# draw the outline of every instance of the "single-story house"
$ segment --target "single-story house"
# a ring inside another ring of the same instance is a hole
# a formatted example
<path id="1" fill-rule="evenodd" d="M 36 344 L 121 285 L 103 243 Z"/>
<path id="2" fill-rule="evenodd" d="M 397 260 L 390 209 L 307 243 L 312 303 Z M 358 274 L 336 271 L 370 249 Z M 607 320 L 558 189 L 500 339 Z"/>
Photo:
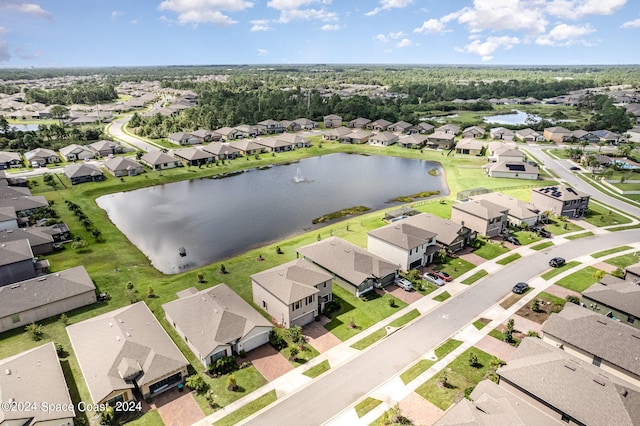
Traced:
<path id="1" fill-rule="evenodd" d="M 18 229 L 19 227 L 17 214 L 14 207 L 10 206 L 5 207 L 0 207 L 0 231 L 12 230 L 13 229 Z"/>
<path id="2" fill-rule="evenodd" d="M 0 360 L 0 368 L 2 375 L 0 382 L 0 394 L 3 398 L 3 404 L 8 403 L 7 407 L 3 407 L 0 418 L 3 425 L 30 425 L 34 426 L 55 425 L 73 425 L 75 418 L 74 404 L 70 396 L 54 343 L 50 342 L 37 347 Z"/>
<path id="3" fill-rule="evenodd" d="M 524 224 L 529 226 L 533 226 L 543 219 L 544 213 L 531 204 L 498 192 L 489 192 L 489 193 L 472 196 L 471 199 L 475 200 L 479 200 L 483 199 L 504 207 L 508 209 L 508 219 L 511 224 L 515 226 L 520 226 Z"/>
<path id="4" fill-rule="evenodd" d="M 379 132 L 386 131 L 388 127 L 392 124 L 390 121 L 383 119 L 379 119 L 375 121 L 367 124 L 366 124 L 365 128 L 369 130 L 373 130 Z"/>
<path id="5" fill-rule="evenodd" d="M 235 127 L 237 131 L 236 138 L 254 138 L 260 135 L 266 134 L 266 130 L 263 126 L 257 125 L 252 125 L 242 124 Z"/>
<path id="6" fill-rule="evenodd" d="M 529 128 L 517 130 L 515 132 L 515 137 L 520 140 L 524 142 L 540 142 L 545 140 L 543 135 L 538 132 L 534 130 Z"/>
<path id="7" fill-rule="evenodd" d="M 553 126 L 555 127 L 545 128 L 543 134 L 545 140 L 552 142 L 559 143 L 563 143 L 571 140 L 572 135 L 572 131 L 560 126 Z"/>
<path id="8" fill-rule="evenodd" d="M 214 155 L 208 152 L 193 147 L 191 148 L 186 148 L 175 150 L 171 153 L 174 157 L 182 161 L 189 166 L 200 166 L 215 161 Z"/>
<path id="9" fill-rule="evenodd" d="M 154 170 L 162 170 L 177 167 L 180 165 L 180 161 L 177 159 L 159 150 L 151 150 L 143 155 L 140 159 L 140 161 L 146 164 Z"/>
<path id="10" fill-rule="evenodd" d="M 640 286 L 637 279 L 622 279 L 609 275 L 605 275 L 599 282 L 594 284 L 582 292 L 582 303 L 589 309 L 600 314 L 619 320 L 640 330 Z"/>
<path id="11" fill-rule="evenodd" d="M 606 167 L 614 162 L 614 159 L 606 155 L 595 153 L 591 153 L 587 152 L 582 154 L 580 160 L 583 165 L 588 165 L 592 156 L 598 167 Z"/>
<path id="12" fill-rule="evenodd" d="M 511 356 L 508 363 L 497 370 L 500 386 L 544 411 L 553 417 L 568 424 L 583 425 L 606 425 L 629 426 L 640 424 L 640 412 L 637 408 L 640 400 L 640 391 L 637 387 L 606 372 L 599 368 L 545 342 L 538 338 L 526 337 L 521 342 L 518 348 Z"/>
<path id="13" fill-rule="evenodd" d="M 543 341 L 561 349 L 573 356 L 599 367 L 609 373 L 640 387 L 640 362 L 636 359 L 640 351 L 640 340 L 637 328 L 633 327 L 572 303 L 567 303 L 561 312 L 552 314 L 542 327 Z"/>
<path id="14" fill-rule="evenodd" d="M 640 126 L 634 126 L 634 127 L 628 130 L 627 130 L 626 134 L 628 135 L 628 140 L 632 142 L 640 142 Z"/>
<path id="15" fill-rule="evenodd" d="M 23 196 L 7 199 L 0 199 L 0 208 L 11 207 L 15 210 L 19 225 L 25 224 L 28 220 L 26 219 L 31 216 L 36 209 L 48 206 L 47 199 L 43 196 Z"/>
<path id="16" fill-rule="evenodd" d="M 399 138 L 397 142 L 400 147 L 407 148 L 412 148 L 417 149 L 421 148 L 425 145 L 427 140 L 427 136 L 419 133 L 415 133 L 410 135 L 406 135 Z"/>
<path id="17" fill-rule="evenodd" d="M 119 143 L 111 141 L 106 140 L 102 140 L 88 145 L 98 156 L 103 157 L 107 157 L 111 155 L 119 154 L 123 152 L 123 148 Z"/>
<path id="18" fill-rule="evenodd" d="M 76 144 L 71 144 L 60 149 L 59 152 L 62 157 L 67 161 L 72 161 L 89 159 L 95 157 L 95 152 L 88 147 Z"/>
<path id="19" fill-rule="evenodd" d="M 195 136 L 189 133 L 181 132 L 178 132 L 167 135 L 167 140 L 171 143 L 181 146 L 191 145 L 200 143 L 200 140 Z"/>
<path id="20" fill-rule="evenodd" d="M 43 231 L 43 227 L 25 227 L 17 229 L 10 229 L 0 230 L 0 244 L 5 244 L 5 242 L 22 240 L 26 239 L 29 243 L 32 252 L 34 256 L 50 253 L 54 251 L 54 237 L 49 233 Z"/>
<path id="21" fill-rule="evenodd" d="M 396 143 L 398 140 L 398 135 L 388 131 L 384 131 L 379 133 L 371 135 L 368 141 L 368 144 L 372 145 L 385 146 L 389 146 Z"/>
<path id="22" fill-rule="evenodd" d="M 428 215 L 418 214 L 368 232 L 367 237 L 367 248 L 369 252 L 388 260 L 393 263 L 399 265 L 401 270 L 406 271 L 433 263 L 433 255 L 440 249 L 436 244 L 436 233 L 427 229 L 429 219 Z"/>
<path id="23" fill-rule="evenodd" d="M 325 129 L 326 128 L 337 128 L 342 126 L 343 119 L 341 116 L 333 114 L 329 114 L 331 115 L 324 116 L 323 120 Z"/>
<path id="24" fill-rule="evenodd" d="M 162 305 L 167 320 L 177 332 L 205 367 L 214 363 L 218 358 L 250 351 L 268 342 L 272 324 L 230 288 L 223 283 L 210 288 L 200 291 L 193 287 L 178 293 L 178 299 Z"/>
<path id="25" fill-rule="evenodd" d="M 362 144 L 367 143 L 369 139 L 373 134 L 372 132 L 363 130 L 359 128 L 339 138 L 340 143 L 358 144 Z"/>
<path id="26" fill-rule="evenodd" d="M 463 138 L 483 138 L 485 134 L 485 129 L 478 126 L 473 126 L 463 129 L 462 134 Z"/>
<path id="27" fill-rule="evenodd" d="M 219 142 L 213 142 L 203 147 L 203 150 L 209 153 L 214 155 L 216 160 L 230 160 L 234 159 L 239 155 L 240 151 L 233 147 L 228 144 Z"/>
<path id="28" fill-rule="evenodd" d="M 299 118 L 292 121 L 295 123 L 302 128 L 300 129 L 306 130 L 310 130 L 314 129 L 318 127 L 318 123 L 312 120 L 305 118 Z"/>
<path id="29" fill-rule="evenodd" d="M 36 149 L 29 151 L 24 154 L 26 160 L 29 165 L 36 163 L 41 167 L 47 164 L 51 164 L 60 162 L 60 157 L 53 151 L 48 149 L 40 148 L 36 148 Z"/>
<path id="30" fill-rule="evenodd" d="M 483 170 L 489 177 L 508 178 L 513 178 L 531 180 L 537 180 L 539 176 L 539 168 L 528 163 L 522 162 L 500 161 L 501 162 L 491 163 L 483 166 Z"/>
<path id="31" fill-rule="evenodd" d="M 446 124 L 444 125 L 439 127 L 435 129 L 435 133 L 439 132 L 447 134 L 456 135 L 460 132 L 460 127 L 456 125 L 452 124 Z"/>
<path id="32" fill-rule="evenodd" d="M 417 125 L 412 127 L 407 130 L 407 134 L 412 134 L 416 133 L 425 134 L 430 134 L 434 132 L 435 130 L 435 126 L 429 123 L 425 122 L 422 122 Z"/>
<path id="33" fill-rule="evenodd" d="M 548 211 L 557 216 L 566 216 L 570 218 L 578 218 L 584 216 L 588 209 L 590 195 L 564 185 L 551 186 L 533 189 L 530 201 L 531 204 L 542 211 Z"/>
<path id="34" fill-rule="evenodd" d="M 96 182 L 104 180 L 104 174 L 98 167 L 92 164 L 80 163 L 76 163 L 64 167 L 64 173 L 73 185 L 89 182 Z"/>
<path id="35" fill-rule="evenodd" d="M 434 132 L 434 133 L 427 136 L 427 141 L 426 143 L 427 147 L 437 149 L 453 149 L 454 145 L 455 134 L 451 132 L 447 133 L 439 131 Z"/>
<path id="36" fill-rule="evenodd" d="M 483 150 L 484 146 L 483 142 L 476 139 L 466 137 L 456 143 L 455 148 L 456 153 L 459 154 L 477 155 L 481 155 Z"/>
<path id="37" fill-rule="evenodd" d="M 617 133 L 605 130 L 598 130 L 591 132 L 598 137 L 600 141 L 610 144 L 617 144 L 621 138 L 621 136 Z"/>
<path id="38" fill-rule="evenodd" d="M 413 124 L 403 121 L 399 121 L 397 122 L 392 124 L 388 126 L 387 125 L 387 130 L 392 132 L 403 133 L 407 132 L 410 128 L 414 126 Z"/>
<path id="39" fill-rule="evenodd" d="M 305 148 L 311 146 L 311 142 L 306 138 L 300 135 L 292 134 L 286 133 L 288 134 L 283 134 L 276 136 L 276 139 L 282 141 L 286 142 L 290 144 L 295 148 Z"/>
<path id="40" fill-rule="evenodd" d="M 394 282 L 397 276 L 399 266 L 384 259 L 346 241 L 336 237 L 326 239 L 297 249 L 297 254 L 321 267 L 334 276 L 335 282 L 358 297 L 374 289 L 374 287 L 383 287 Z"/>
<path id="41" fill-rule="evenodd" d="M 266 152 L 284 152 L 293 150 L 293 143 L 284 140 L 276 137 L 269 137 L 255 140 L 256 144 L 263 146 Z"/>
<path id="42" fill-rule="evenodd" d="M 92 401 L 97 404 L 108 403 L 113 406 L 116 401 L 131 401 L 136 399 L 134 392 L 139 392 L 143 398 L 153 397 L 184 382 L 188 374 L 188 362 L 144 302 L 139 302 L 68 326 L 66 329 Z"/>
<path id="43" fill-rule="evenodd" d="M 29 242 L 26 238 L 15 241 L 6 241 L 0 245 L 0 288 L 18 282 L 34 278 L 37 274 L 34 263 L 34 256 Z"/>
<path id="44" fill-rule="evenodd" d="M 266 147 L 255 142 L 251 140 L 241 140 L 230 145 L 230 146 L 238 150 L 241 155 L 246 156 L 255 155 L 266 152 Z"/>
<path id="45" fill-rule="evenodd" d="M 116 177 L 129 176 L 135 176 L 144 172 L 144 167 L 139 163 L 133 159 L 126 157 L 116 157 L 114 158 L 110 158 L 104 162 L 104 166 L 106 170 Z"/>
<path id="46" fill-rule="evenodd" d="M 334 128 L 331 129 L 331 130 L 323 132 L 322 138 L 325 140 L 339 140 L 343 137 L 351 133 L 353 131 L 352 130 L 346 127 L 342 126 Z"/>
<path id="47" fill-rule="evenodd" d="M 501 234 L 508 225 L 508 209 L 487 200 L 470 200 L 468 201 L 458 202 L 452 205 L 451 220 L 455 222 L 460 223 L 481 235 L 491 237 L 495 237 Z"/>
<path id="48" fill-rule="evenodd" d="M 348 127 L 353 128 L 358 128 L 363 129 L 365 128 L 367 124 L 371 123 L 371 120 L 362 117 L 358 117 L 358 118 L 352 120 L 348 123 Z"/>
<path id="49" fill-rule="evenodd" d="M 226 141 L 238 139 L 240 133 L 237 129 L 229 127 L 223 127 L 213 131 L 216 133 L 220 135 L 221 135 L 222 140 L 226 140 Z"/>
<path id="50" fill-rule="evenodd" d="M 193 137 L 197 138 L 199 143 L 207 143 L 215 139 L 215 136 L 213 132 L 209 130 L 203 129 L 199 129 L 190 133 Z M 218 138 L 221 136 L 217 134 Z"/>
<path id="51" fill-rule="evenodd" d="M 0 151 L 0 170 L 5 170 L 5 169 L 21 167 L 23 166 L 23 160 L 21 154 L 16 152 Z"/>
<path id="52" fill-rule="evenodd" d="M 302 128 L 297 122 L 288 120 L 281 120 L 279 123 L 281 126 L 284 132 L 297 132 L 302 130 Z"/>
<path id="53" fill-rule="evenodd" d="M 332 284 L 333 276 L 320 267 L 304 259 L 297 259 L 281 265 L 274 267 L 251 276 L 252 284 L 253 301 L 255 305 L 260 307 L 270 315 L 274 321 L 284 327 L 303 326 L 311 322 L 323 312 L 326 303 L 332 300 Z"/>
<path id="54" fill-rule="evenodd" d="M 10 186 L 2 183 L 4 182 L 7 183 L 5 179 L 4 181 L 0 181 L 0 199 L 6 199 L 18 197 L 31 195 L 31 190 L 27 187 L 22 187 Z"/>
<path id="55" fill-rule="evenodd" d="M 498 128 L 494 128 L 490 129 L 490 137 L 493 139 L 498 139 L 502 140 L 511 141 L 514 139 L 515 135 L 514 131 L 501 127 L 496 127 Z"/>
<path id="56" fill-rule="evenodd" d="M 598 143 L 600 140 L 599 136 L 598 136 L 593 133 L 580 129 L 572 132 L 571 135 L 571 141 L 577 142 Z"/>
<path id="57" fill-rule="evenodd" d="M 500 143 L 491 143 L 490 145 L 489 152 L 490 154 L 488 158 L 489 162 L 524 162 L 526 157 L 524 152 L 516 148 L 511 148 Z"/>
<path id="58" fill-rule="evenodd" d="M 96 288 L 87 272 L 83 266 L 78 266 L 73 268 L 51 274 L 20 281 L 10 285 L 0 287 L 0 332 L 22 327 L 96 302 Z"/>

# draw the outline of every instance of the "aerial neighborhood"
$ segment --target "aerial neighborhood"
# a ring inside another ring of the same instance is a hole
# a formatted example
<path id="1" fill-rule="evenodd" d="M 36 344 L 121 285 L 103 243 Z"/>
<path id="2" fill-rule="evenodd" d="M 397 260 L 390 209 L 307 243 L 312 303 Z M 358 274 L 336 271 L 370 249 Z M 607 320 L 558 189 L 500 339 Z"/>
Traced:
<path id="1" fill-rule="evenodd" d="M 639 92 L 636 84 L 611 70 L 609 87 L 597 87 L 577 72 L 562 80 L 549 75 L 546 90 L 517 96 L 479 72 L 476 86 L 461 77 L 445 99 L 429 98 L 429 89 L 412 82 L 415 69 L 398 68 L 398 82 L 362 84 L 345 70 L 328 68 L 340 84 L 323 83 L 318 68 L 276 71 L 249 67 L 164 69 L 128 74 L 73 72 L 20 78 L 0 72 L 0 370 L 1 424 L 219 424 L 271 424 L 271 419 L 289 416 L 296 398 L 338 400 L 327 424 L 433 424 L 640 425 L 640 215 Z M 80 88 L 88 92 L 82 100 L 53 103 L 51 96 Z M 266 194 L 275 201 L 254 208 L 244 202 Z M 374 67 L 377 81 L 385 81 L 387 71 Z M 125 204 L 143 216 L 137 223 Z M 238 228 L 260 226 L 246 236 Z M 357 195 L 340 197 L 351 186 Z M 172 263 L 171 273 L 157 263 Z M 29 400 L 41 408 L 29 411 Z"/>

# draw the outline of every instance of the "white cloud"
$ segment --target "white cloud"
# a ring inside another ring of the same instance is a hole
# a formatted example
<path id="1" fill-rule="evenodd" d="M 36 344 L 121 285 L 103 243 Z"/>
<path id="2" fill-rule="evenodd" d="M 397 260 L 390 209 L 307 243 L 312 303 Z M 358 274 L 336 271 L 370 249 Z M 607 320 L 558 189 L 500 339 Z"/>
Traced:
<path id="1" fill-rule="evenodd" d="M 579 19 L 589 15 L 610 15 L 626 4 L 628 0 L 552 0 L 546 7 L 546 11 L 550 14 L 557 17 L 571 19 Z"/>
<path id="2" fill-rule="evenodd" d="M 397 43 L 397 47 L 400 48 L 411 46 L 413 44 L 411 40 L 406 38 L 404 38 L 399 42 Z"/>
<path id="3" fill-rule="evenodd" d="M 259 56 L 267 56 L 269 54 L 268 50 L 264 49 L 257 49 L 257 52 Z"/>
<path id="4" fill-rule="evenodd" d="M 111 18 L 114 20 L 116 20 L 118 17 L 123 15 L 124 13 L 123 11 L 113 10 L 111 13 Z"/>
<path id="5" fill-rule="evenodd" d="M 9 10 L 32 15 L 43 18 L 50 19 L 52 18 L 52 15 L 47 11 L 43 9 L 40 5 L 33 3 L 18 3 L 10 1 L 4 0 L 0 3 L 1 7 Z"/>
<path id="6" fill-rule="evenodd" d="M 253 6 L 253 3 L 245 0 L 164 0 L 159 6 L 159 10 L 165 10 L 177 13 L 179 24 L 198 24 L 211 23 L 220 26 L 227 26 L 238 22 L 221 12 L 235 12 L 244 10 Z"/>
<path id="7" fill-rule="evenodd" d="M 445 23 L 438 19 L 430 19 L 423 22 L 422 26 L 414 29 L 413 32 L 423 34 L 439 34 L 445 32 L 445 27 L 446 27 Z"/>
<path id="8" fill-rule="evenodd" d="M 570 25 L 562 23 L 556 26 L 546 34 L 540 36 L 536 39 L 536 43 L 540 45 L 557 46 L 569 46 L 578 43 L 582 43 L 579 38 L 595 31 L 589 24 L 583 25 Z"/>
<path id="9" fill-rule="evenodd" d="M 268 20 L 251 20 L 252 26 L 250 30 L 251 32 L 264 31 L 269 31 L 274 29 L 269 25 L 270 21 Z"/>
<path id="10" fill-rule="evenodd" d="M 337 21 L 338 19 L 337 15 L 333 12 L 329 12 L 323 9 L 292 9 L 288 10 L 282 10 L 278 22 L 283 23 L 288 23 L 292 21 L 305 20 L 317 20 L 326 22 L 329 21 Z"/>
<path id="11" fill-rule="evenodd" d="M 275 9 L 280 10 L 298 9 L 303 6 L 306 6 L 317 1 L 315 0 L 270 0 L 267 4 L 267 6 Z"/>
<path id="12" fill-rule="evenodd" d="M 524 31 L 534 34 L 539 34 L 543 33 L 548 22 L 544 16 L 544 11 L 539 0 L 474 0 L 474 7 L 466 7 L 458 12 L 456 17 L 459 23 L 466 25 L 471 32 L 510 30 L 513 31 Z"/>
<path id="13" fill-rule="evenodd" d="M 24 49 L 20 48 L 16 48 L 15 52 L 18 56 L 19 57 L 24 60 L 30 60 L 35 59 L 40 57 L 44 54 L 44 50 L 39 50 L 32 52 L 28 52 Z"/>
<path id="14" fill-rule="evenodd" d="M 405 36 L 406 34 L 401 31 L 400 32 L 390 33 L 389 32 L 389 37 L 393 39 L 399 39 Z"/>
<path id="15" fill-rule="evenodd" d="M 640 18 L 638 19 L 634 19 L 636 20 L 626 22 L 621 25 L 621 28 L 635 28 L 640 27 Z"/>
<path id="16" fill-rule="evenodd" d="M 507 50 L 511 49 L 515 45 L 521 42 L 517 37 L 501 36 L 499 37 L 489 37 L 483 42 L 476 40 L 473 41 L 462 49 L 456 49 L 460 51 L 471 53 L 481 56 L 482 61 L 488 61 L 492 59 L 495 51 L 499 49 Z"/>
<path id="17" fill-rule="evenodd" d="M 415 0 L 380 0 L 380 6 L 375 8 L 369 12 L 364 15 L 369 16 L 373 16 L 385 10 L 396 8 L 404 8 L 412 4 Z"/>
<path id="18" fill-rule="evenodd" d="M 321 30 L 326 31 L 336 31 L 342 28 L 339 24 L 326 24 L 321 27 Z"/>
<path id="19" fill-rule="evenodd" d="M 130 24 L 134 25 L 138 24 L 138 19 L 134 19 L 130 21 Z"/>
<path id="20" fill-rule="evenodd" d="M 384 34 L 379 34 L 375 36 L 374 39 L 382 43 L 386 43 L 390 41 L 389 40 Z"/>

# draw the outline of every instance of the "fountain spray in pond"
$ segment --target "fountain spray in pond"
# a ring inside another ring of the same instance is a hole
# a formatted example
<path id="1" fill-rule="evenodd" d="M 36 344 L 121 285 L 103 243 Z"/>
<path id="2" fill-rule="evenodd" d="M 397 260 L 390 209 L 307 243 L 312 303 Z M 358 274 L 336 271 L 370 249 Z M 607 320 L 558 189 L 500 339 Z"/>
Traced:
<path id="1" fill-rule="evenodd" d="M 295 183 L 309 183 L 310 181 L 303 176 L 299 166 L 298 166 L 296 170 L 296 174 L 292 180 Z"/>

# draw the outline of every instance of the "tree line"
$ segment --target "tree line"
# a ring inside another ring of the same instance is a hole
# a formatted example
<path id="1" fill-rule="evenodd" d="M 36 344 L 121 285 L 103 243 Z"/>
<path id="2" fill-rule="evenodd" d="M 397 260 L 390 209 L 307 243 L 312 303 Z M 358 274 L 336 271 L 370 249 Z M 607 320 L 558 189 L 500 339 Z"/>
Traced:
<path id="1" fill-rule="evenodd" d="M 113 101 L 119 98 L 115 88 L 112 84 L 104 84 L 100 85 L 83 83 L 84 84 L 76 84 L 66 87 L 47 90 L 34 88 L 32 89 L 24 88 L 24 98 L 26 103 L 42 103 L 48 105 L 94 104 Z"/>

